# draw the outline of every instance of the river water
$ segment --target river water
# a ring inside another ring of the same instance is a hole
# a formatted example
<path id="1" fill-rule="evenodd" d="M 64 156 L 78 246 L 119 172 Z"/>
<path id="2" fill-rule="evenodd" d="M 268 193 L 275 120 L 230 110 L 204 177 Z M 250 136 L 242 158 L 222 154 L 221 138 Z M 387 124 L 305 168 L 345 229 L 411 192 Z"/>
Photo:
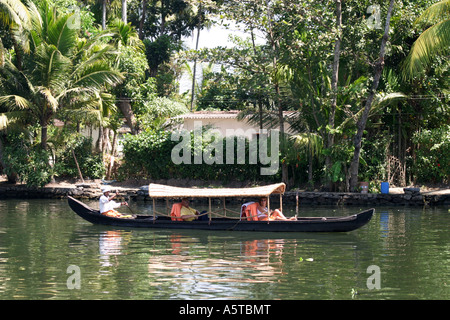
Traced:
<path id="1" fill-rule="evenodd" d="M 155 300 L 178 299 L 289 300 L 330 299 L 358 300 L 385 299 L 450 299 L 450 213 L 448 207 L 425 208 L 409 207 L 377 207 L 372 221 L 362 228 L 348 233 L 272 233 L 146 230 L 92 225 L 75 215 L 64 200 L 0 200 L 0 299 L 42 300 L 47 299 L 95 299 L 110 300 L 114 299 Z M 351 207 L 301 207 L 299 214 L 308 216 L 350 215 L 367 208 Z M 133 211 L 151 215 L 151 204 L 141 202 L 130 204 Z M 295 215 L 295 208 L 284 205 L 286 215 Z"/>

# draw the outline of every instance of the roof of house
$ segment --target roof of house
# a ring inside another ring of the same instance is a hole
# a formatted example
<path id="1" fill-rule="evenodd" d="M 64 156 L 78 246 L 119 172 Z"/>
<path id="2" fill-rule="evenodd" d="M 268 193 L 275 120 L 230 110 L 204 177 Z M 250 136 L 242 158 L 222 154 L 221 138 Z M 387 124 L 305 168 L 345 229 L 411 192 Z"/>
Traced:
<path id="1" fill-rule="evenodd" d="M 178 116 L 179 118 L 188 119 L 217 119 L 236 118 L 240 111 L 236 110 L 232 110 L 234 111 L 198 111 Z"/>
<path id="2" fill-rule="evenodd" d="M 198 111 L 178 116 L 175 118 L 188 119 L 230 119 L 237 118 L 238 114 L 242 111 L 236 110 L 231 110 L 227 111 Z M 287 117 L 292 116 L 295 111 L 284 111 L 283 113 L 285 117 Z"/>

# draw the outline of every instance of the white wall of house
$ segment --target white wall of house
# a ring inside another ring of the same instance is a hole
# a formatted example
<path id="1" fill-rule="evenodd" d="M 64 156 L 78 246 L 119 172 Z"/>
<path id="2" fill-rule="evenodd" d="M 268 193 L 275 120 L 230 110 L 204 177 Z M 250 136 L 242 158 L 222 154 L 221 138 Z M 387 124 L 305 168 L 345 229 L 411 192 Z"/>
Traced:
<path id="1" fill-rule="evenodd" d="M 195 112 L 177 117 L 182 119 L 182 124 L 178 127 L 192 132 L 196 126 L 201 126 L 208 129 L 209 127 L 219 130 L 222 136 L 236 135 L 237 136 L 245 136 L 250 139 L 254 138 L 259 131 L 259 125 L 250 123 L 245 120 L 240 121 L 237 119 L 238 111 L 220 112 L 211 112 Z M 289 131 L 289 125 L 285 122 L 285 132 Z"/>

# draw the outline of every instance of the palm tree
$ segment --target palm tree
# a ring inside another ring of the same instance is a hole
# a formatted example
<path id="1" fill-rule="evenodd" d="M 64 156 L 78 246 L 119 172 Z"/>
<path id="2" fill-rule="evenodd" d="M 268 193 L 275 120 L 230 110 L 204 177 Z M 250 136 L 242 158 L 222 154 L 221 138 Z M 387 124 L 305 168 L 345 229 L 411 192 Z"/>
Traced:
<path id="1" fill-rule="evenodd" d="M 102 91 L 108 86 L 114 86 L 122 81 L 123 77 L 121 73 L 111 67 L 110 58 L 112 54 L 112 47 L 98 42 L 96 38 L 82 40 L 78 38 L 77 30 L 70 27 L 70 18 L 72 14 L 60 15 L 44 0 L 38 7 L 30 1 L 28 5 L 31 16 L 32 29 L 28 31 L 30 35 L 30 53 L 26 55 L 22 72 L 8 60 L 1 70 L 0 78 L 4 87 L 3 94 L 0 98 L 0 105 L 5 105 L 10 112 L 9 116 L 20 114 L 20 118 L 28 116 L 37 121 L 41 129 L 41 145 L 43 149 L 47 149 L 47 128 L 58 110 L 73 105 L 83 105 L 83 101 L 92 100 L 92 96 Z"/>
<path id="2" fill-rule="evenodd" d="M 124 56 L 121 49 L 126 47 L 130 48 L 137 53 L 142 53 L 146 49 L 143 43 L 139 38 L 138 33 L 131 23 L 126 23 L 119 19 L 115 19 L 110 26 L 109 30 L 105 33 L 111 35 L 113 44 L 117 49 L 118 53 L 114 61 L 115 65 L 119 66 Z M 130 74 L 125 74 L 126 78 L 122 86 L 117 87 L 119 99 L 119 107 L 126 119 L 127 123 L 133 134 L 137 133 L 136 118 L 132 109 L 129 98 L 125 96 L 121 87 L 125 86 L 128 80 L 136 75 Z"/>
<path id="3" fill-rule="evenodd" d="M 0 0 L 0 23 L 10 26 L 16 25 L 19 26 L 26 26 L 30 23 L 30 18 L 28 10 L 26 6 L 19 0 Z"/>
<path id="4" fill-rule="evenodd" d="M 421 24 L 430 27 L 425 30 L 414 43 L 409 54 L 405 60 L 404 69 L 405 76 L 410 77 L 423 71 L 428 66 L 429 66 L 435 56 L 439 54 L 449 52 L 450 44 L 450 0 L 443 0 L 434 4 L 424 11 L 420 17 L 416 21 L 417 24 Z"/>
<path id="5" fill-rule="evenodd" d="M 293 142 L 292 146 L 288 152 L 292 153 L 293 151 L 295 157 L 300 153 L 306 154 L 308 158 L 308 182 L 312 187 L 313 183 L 313 164 L 314 158 L 320 158 L 322 153 L 323 145 L 323 140 L 319 135 L 315 133 L 308 132 L 306 133 L 301 133 L 294 135 L 290 137 L 291 142 Z"/>
<path id="6" fill-rule="evenodd" d="M 21 69 L 21 53 L 19 49 L 19 44 L 26 51 L 28 51 L 28 44 L 26 40 L 25 33 L 22 31 L 25 29 L 29 29 L 31 25 L 30 19 L 30 15 L 27 7 L 19 0 L 0 0 L 0 23 L 7 27 L 11 33 L 12 39 L 16 54 L 16 58 L 17 66 Z M 2 41 L 0 38 L 0 66 L 2 66 L 4 62 L 4 50 Z"/>

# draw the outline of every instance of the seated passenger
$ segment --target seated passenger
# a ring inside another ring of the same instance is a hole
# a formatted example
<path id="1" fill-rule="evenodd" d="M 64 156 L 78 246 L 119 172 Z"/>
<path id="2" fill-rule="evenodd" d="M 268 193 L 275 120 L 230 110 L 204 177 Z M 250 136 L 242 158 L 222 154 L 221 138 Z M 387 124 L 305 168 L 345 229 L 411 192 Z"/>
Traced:
<path id="1" fill-rule="evenodd" d="M 279 209 L 274 210 L 269 213 L 267 206 L 267 197 L 261 197 L 259 202 L 248 205 L 245 209 L 245 214 L 249 220 L 260 221 L 264 221 L 271 220 L 269 221 L 277 220 L 292 221 L 297 219 L 296 217 L 286 218 L 283 214 Z"/>
<path id="2" fill-rule="evenodd" d="M 208 220 L 208 215 L 205 215 L 206 211 L 204 211 L 201 213 L 195 209 L 190 207 L 189 204 L 189 199 L 187 198 L 183 198 L 181 202 L 181 204 L 180 217 L 185 221 L 190 221 L 197 220 L 204 221 Z"/>
<path id="3" fill-rule="evenodd" d="M 170 215 L 172 221 L 182 221 L 184 220 L 180 218 L 180 214 L 182 206 L 182 205 L 181 201 L 180 203 L 174 203 L 172 206 L 172 207 Z"/>

